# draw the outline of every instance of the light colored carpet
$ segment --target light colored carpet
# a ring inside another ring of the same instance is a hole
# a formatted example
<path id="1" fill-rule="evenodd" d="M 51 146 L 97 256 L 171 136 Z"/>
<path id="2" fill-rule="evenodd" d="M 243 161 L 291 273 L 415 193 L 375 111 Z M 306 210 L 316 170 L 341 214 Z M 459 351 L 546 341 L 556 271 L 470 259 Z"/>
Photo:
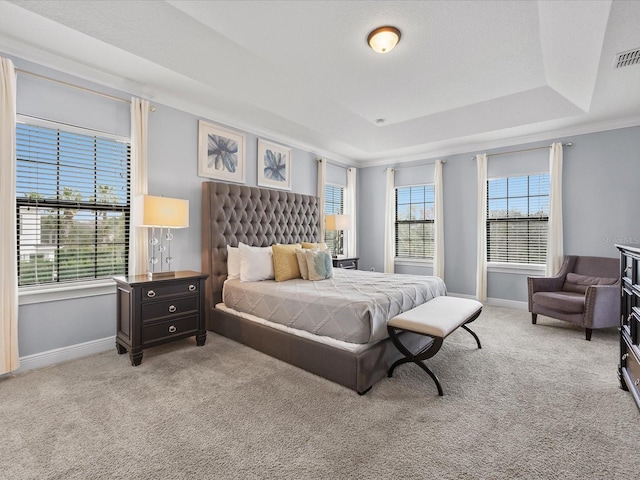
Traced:
<path id="1" fill-rule="evenodd" d="M 585 341 L 583 331 L 542 316 L 534 327 L 527 312 L 487 307 L 473 326 L 484 344 L 479 351 L 471 335 L 459 329 L 429 363 L 442 382 L 446 396 L 439 398 L 431 379 L 415 365 L 400 366 L 392 379 L 384 378 L 365 397 L 210 332 L 205 347 L 198 348 L 191 339 L 145 351 L 142 366 L 131 368 L 127 356 L 118 356 L 114 351 L 0 380 L 0 479 L 259 479 L 379 478 L 386 479 L 625 479 L 637 477 L 640 439 L 640 415 L 630 395 L 619 388 L 616 371 L 619 351 L 616 329 L 594 332 L 592 342 Z"/>

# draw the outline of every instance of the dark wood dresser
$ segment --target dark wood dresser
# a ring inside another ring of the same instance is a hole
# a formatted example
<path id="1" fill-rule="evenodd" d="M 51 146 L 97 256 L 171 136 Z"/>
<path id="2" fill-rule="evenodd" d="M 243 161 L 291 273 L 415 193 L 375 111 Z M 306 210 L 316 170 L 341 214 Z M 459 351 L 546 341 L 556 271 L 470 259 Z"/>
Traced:
<path id="1" fill-rule="evenodd" d="M 178 271 L 173 278 L 150 279 L 145 275 L 114 277 L 117 285 L 117 321 L 116 348 L 119 354 L 129 353 L 131 363 L 134 367 L 142 362 L 143 349 L 195 335 L 197 346 L 205 345 L 206 335 L 204 307 L 205 281 L 208 275 L 192 271 Z"/>
<path id="2" fill-rule="evenodd" d="M 620 337 L 620 360 L 618 372 L 621 388 L 630 392 L 640 410 L 640 271 L 640 246 L 615 245 L 620 250 L 621 260 L 621 314 Z"/>

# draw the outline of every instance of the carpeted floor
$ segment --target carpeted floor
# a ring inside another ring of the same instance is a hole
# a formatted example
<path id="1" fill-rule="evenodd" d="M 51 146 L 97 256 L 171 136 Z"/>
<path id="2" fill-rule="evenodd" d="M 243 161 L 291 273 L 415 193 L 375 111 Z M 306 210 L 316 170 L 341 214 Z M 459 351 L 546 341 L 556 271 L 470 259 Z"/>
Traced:
<path id="1" fill-rule="evenodd" d="M 619 388 L 616 370 L 619 353 L 616 329 L 594 332 L 592 342 L 585 341 L 583 331 L 542 316 L 534 327 L 527 312 L 487 306 L 473 326 L 484 344 L 479 351 L 472 337 L 461 329 L 448 338 L 440 352 L 428 362 L 443 384 L 445 396 L 439 398 L 432 382 L 416 365 L 400 366 L 392 379 L 382 379 L 365 397 L 210 332 L 205 347 L 198 348 L 192 339 L 145 351 L 142 366 L 131 368 L 127 355 L 119 356 L 114 351 L 0 380 L 0 478 L 7 479 L 366 479 L 626 479 L 638 476 L 638 450 L 640 443 L 640 414 L 630 395 Z"/>

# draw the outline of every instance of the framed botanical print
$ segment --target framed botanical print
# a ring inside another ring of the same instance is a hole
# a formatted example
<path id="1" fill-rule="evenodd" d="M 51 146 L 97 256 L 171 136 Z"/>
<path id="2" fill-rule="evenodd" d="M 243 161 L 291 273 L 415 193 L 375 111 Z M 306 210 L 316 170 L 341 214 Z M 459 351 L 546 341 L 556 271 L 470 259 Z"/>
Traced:
<path id="1" fill-rule="evenodd" d="M 199 125 L 198 154 L 198 176 L 239 183 L 245 183 L 245 139 L 244 135 L 210 123 L 200 120 Z"/>
<path id="2" fill-rule="evenodd" d="M 272 187 L 287 190 L 291 190 L 291 149 L 287 147 L 258 138 L 258 162 L 257 182 L 259 186 Z"/>

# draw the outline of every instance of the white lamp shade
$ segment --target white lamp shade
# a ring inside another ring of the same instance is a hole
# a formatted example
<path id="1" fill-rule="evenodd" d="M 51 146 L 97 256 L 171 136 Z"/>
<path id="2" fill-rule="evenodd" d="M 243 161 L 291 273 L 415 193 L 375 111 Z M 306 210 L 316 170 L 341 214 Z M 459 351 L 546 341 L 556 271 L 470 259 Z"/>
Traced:
<path id="1" fill-rule="evenodd" d="M 189 201 L 187 200 L 147 195 L 136 196 L 136 207 L 141 214 L 142 221 L 138 226 L 149 227 L 158 227 L 185 228 L 189 226 Z"/>
<path id="2" fill-rule="evenodd" d="M 343 231 L 345 230 L 349 230 L 351 225 L 350 215 L 339 214 L 337 215 L 332 214 L 326 216 L 325 221 L 325 230 L 339 230 Z"/>

